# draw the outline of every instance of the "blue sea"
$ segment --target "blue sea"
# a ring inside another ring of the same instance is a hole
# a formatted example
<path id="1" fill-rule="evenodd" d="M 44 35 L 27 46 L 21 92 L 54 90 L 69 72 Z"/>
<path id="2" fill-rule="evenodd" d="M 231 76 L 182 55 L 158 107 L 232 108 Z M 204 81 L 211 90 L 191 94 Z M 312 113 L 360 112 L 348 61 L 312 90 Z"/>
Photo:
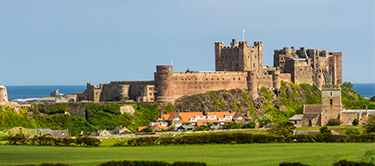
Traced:
<path id="1" fill-rule="evenodd" d="M 44 86 L 46 85 L 40 86 L 7 86 L 5 85 L 7 89 L 8 93 L 8 100 L 18 99 L 33 98 L 50 97 L 50 92 L 54 90 L 59 89 L 59 93 L 68 94 L 74 94 L 78 92 L 84 92 L 86 88 L 86 85 L 74 85 L 70 86 L 64 85 L 50 85 Z"/>
<path id="2" fill-rule="evenodd" d="M 8 96 L 9 100 L 17 99 L 34 98 L 48 97 L 50 96 L 50 92 L 54 90 L 59 89 L 59 92 L 65 94 L 74 94 L 78 92 L 82 92 L 86 89 L 86 85 L 76 85 L 72 86 L 60 85 L 53 85 L 49 86 L 6 86 L 8 91 Z M 369 98 L 370 98 L 375 95 L 375 84 L 353 84 L 353 89 L 364 97 Z"/>

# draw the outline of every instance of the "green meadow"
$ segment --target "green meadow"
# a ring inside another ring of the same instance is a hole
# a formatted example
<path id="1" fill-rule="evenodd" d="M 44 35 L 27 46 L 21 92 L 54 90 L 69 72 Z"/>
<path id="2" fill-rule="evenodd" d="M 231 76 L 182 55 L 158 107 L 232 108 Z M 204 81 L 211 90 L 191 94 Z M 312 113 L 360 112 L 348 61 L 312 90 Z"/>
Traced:
<path id="1" fill-rule="evenodd" d="M 275 144 L 226 144 L 220 145 L 216 144 L 204 145 L 181 145 L 159 146 L 137 147 L 67 147 L 31 146 L 20 146 L 0 145 L 0 165 L 12 165 L 33 163 L 38 164 L 44 162 L 55 163 L 59 162 L 74 165 L 83 165 L 92 166 L 106 161 L 115 160 L 163 160 L 171 163 L 175 161 L 202 161 L 214 166 L 219 165 L 265 165 L 263 166 L 277 165 L 282 162 L 300 162 L 312 165 L 331 165 L 341 159 L 346 159 L 356 161 L 362 160 L 366 151 L 375 150 L 375 144 L 371 143 L 277 143 Z"/>

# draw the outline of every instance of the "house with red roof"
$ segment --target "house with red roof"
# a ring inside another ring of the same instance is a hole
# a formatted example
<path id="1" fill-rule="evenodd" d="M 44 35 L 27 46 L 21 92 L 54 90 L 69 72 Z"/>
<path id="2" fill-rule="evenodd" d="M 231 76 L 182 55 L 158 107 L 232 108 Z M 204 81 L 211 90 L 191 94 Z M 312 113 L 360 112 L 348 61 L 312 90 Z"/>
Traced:
<path id="1" fill-rule="evenodd" d="M 246 114 L 241 111 L 233 112 L 230 111 L 226 112 L 209 112 L 205 111 L 201 112 L 180 112 L 178 109 L 176 113 L 168 113 L 164 114 L 162 110 L 160 112 L 160 116 L 156 118 L 156 122 L 151 122 L 150 125 L 151 126 L 155 124 L 160 124 L 160 126 L 165 126 L 167 127 L 173 125 L 177 128 L 181 126 L 193 126 L 198 127 L 202 125 L 211 125 L 211 128 L 219 128 L 224 125 L 232 122 L 241 123 L 245 123 L 251 120 L 252 118 L 250 117 L 249 110 Z"/>

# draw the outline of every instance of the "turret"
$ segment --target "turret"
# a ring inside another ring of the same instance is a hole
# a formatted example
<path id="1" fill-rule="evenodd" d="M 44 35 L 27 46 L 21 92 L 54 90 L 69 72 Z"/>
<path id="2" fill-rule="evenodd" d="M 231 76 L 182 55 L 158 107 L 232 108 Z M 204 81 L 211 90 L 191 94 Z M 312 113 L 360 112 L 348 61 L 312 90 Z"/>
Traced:
<path id="1" fill-rule="evenodd" d="M 255 41 L 254 43 L 254 47 L 257 47 L 258 53 L 257 52 L 258 57 L 257 55 L 258 63 L 258 67 L 256 71 L 259 72 L 261 69 L 263 65 L 263 45 L 261 41 Z"/>
<path id="2" fill-rule="evenodd" d="M 280 70 L 277 70 L 273 72 L 273 87 L 277 89 L 280 89 L 281 85 L 281 81 L 280 83 L 281 79 L 280 74 Z"/>
<path id="3" fill-rule="evenodd" d="M 164 102 L 164 103 L 173 102 L 173 66 L 171 65 L 165 65 L 161 66 L 157 66 L 156 76 L 155 81 L 156 79 L 157 88 L 158 92 L 157 97 L 157 101 Z"/>
<path id="4" fill-rule="evenodd" d="M 8 102 L 8 99 L 7 90 L 5 86 L 1 85 L 0 88 L 0 102 Z"/>
<path id="5" fill-rule="evenodd" d="M 221 55 L 222 57 L 221 52 L 222 48 L 224 44 L 223 42 L 215 42 L 215 70 L 217 71 L 221 71 Z"/>
<path id="6" fill-rule="evenodd" d="M 247 82 L 248 86 L 248 90 L 251 94 L 252 98 L 255 99 L 258 97 L 257 90 L 257 76 L 256 72 L 252 71 L 249 71 L 248 74 L 247 78 L 248 78 Z"/>
<path id="7" fill-rule="evenodd" d="M 315 82 L 315 83 L 318 89 L 322 90 L 322 87 L 324 83 L 324 77 L 323 73 L 315 73 L 315 80 L 314 78 Z"/>

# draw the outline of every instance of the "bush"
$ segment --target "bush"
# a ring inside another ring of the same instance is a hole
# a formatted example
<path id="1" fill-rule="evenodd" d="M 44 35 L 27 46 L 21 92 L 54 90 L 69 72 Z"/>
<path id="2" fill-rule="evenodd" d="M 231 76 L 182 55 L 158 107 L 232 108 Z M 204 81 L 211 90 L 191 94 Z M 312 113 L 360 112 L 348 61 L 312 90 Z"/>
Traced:
<path id="1" fill-rule="evenodd" d="M 278 122 L 273 124 L 275 125 L 272 125 L 271 129 L 268 129 L 267 132 L 271 133 L 269 134 L 277 135 L 283 137 L 287 137 L 293 135 L 294 129 L 296 128 L 292 122 L 288 121 L 284 121 L 282 122 Z"/>
<path id="2" fill-rule="evenodd" d="M 241 128 L 255 128 L 255 122 L 249 122 L 241 126 Z"/>
<path id="3" fill-rule="evenodd" d="M 282 162 L 284 163 L 280 163 L 279 166 L 309 166 L 309 165 L 298 162 Z"/>
<path id="4" fill-rule="evenodd" d="M 202 125 L 194 129 L 194 131 L 209 131 L 210 129 L 210 127 L 205 125 Z"/>
<path id="5" fill-rule="evenodd" d="M 365 130 L 367 133 L 371 133 L 375 132 L 375 116 L 369 116 L 367 122 L 364 126 Z"/>
<path id="6" fill-rule="evenodd" d="M 357 134 L 357 135 L 361 134 L 360 130 L 356 128 L 347 128 L 346 132 L 344 133 L 347 135 L 353 134 Z"/>
<path id="7" fill-rule="evenodd" d="M 149 127 L 147 127 L 143 129 L 139 132 L 152 132 L 152 129 Z"/>
<path id="8" fill-rule="evenodd" d="M 223 125 L 223 128 L 226 129 L 240 129 L 241 128 L 240 125 L 239 125 L 235 122 L 231 122 L 233 123 L 230 123 Z"/>
<path id="9" fill-rule="evenodd" d="M 354 119 L 352 123 L 355 127 L 356 126 L 359 124 L 359 120 L 358 119 Z"/>
<path id="10" fill-rule="evenodd" d="M 370 162 L 358 161 L 347 161 L 346 159 L 344 160 L 340 160 L 332 165 L 336 166 L 375 166 L 375 164 Z"/>
<path id="11" fill-rule="evenodd" d="M 320 133 L 331 133 L 331 132 L 328 128 L 327 126 L 324 126 L 320 128 L 319 127 Z"/>
<path id="12" fill-rule="evenodd" d="M 25 144 L 26 142 L 26 138 L 24 134 L 19 133 L 14 136 L 9 136 L 8 138 L 9 144 L 18 144 L 16 143 Z"/>
<path id="13" fill-rule="evenodd" d="M 338 126 L 342 124 L 343 122 L 341 120 L 334 118 L 330 118 L 332 119 L 329 119 L 326 125 L 329 126 Z"/>

